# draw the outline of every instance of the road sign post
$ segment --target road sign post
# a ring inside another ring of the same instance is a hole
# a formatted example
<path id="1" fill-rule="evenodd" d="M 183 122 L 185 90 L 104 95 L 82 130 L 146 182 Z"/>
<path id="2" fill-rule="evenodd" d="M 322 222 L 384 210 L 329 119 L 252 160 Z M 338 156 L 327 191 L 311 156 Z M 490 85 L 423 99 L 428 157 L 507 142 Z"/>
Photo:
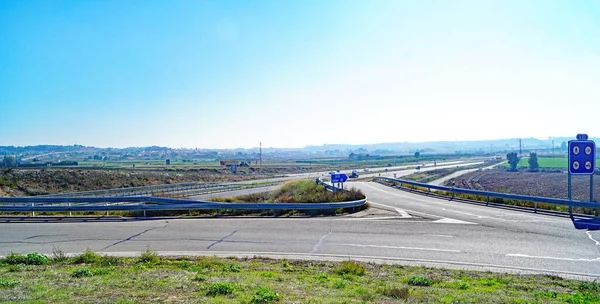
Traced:
<path id="1" fill-rule="evenodd" d="M 593 176 L 595 172 L 596 152 L 596 146 L 594 141 L 588 139 L 587 134 L 577 134 L 577 140 L 569 141 L 568 148 L 569 146 L 568 163 L 569 168 L 568 171 L 568 199 L 572 201 L 572 192 L 571 175 L 590 175 L 590 202 L 594 202 L 594 189 Z"/>

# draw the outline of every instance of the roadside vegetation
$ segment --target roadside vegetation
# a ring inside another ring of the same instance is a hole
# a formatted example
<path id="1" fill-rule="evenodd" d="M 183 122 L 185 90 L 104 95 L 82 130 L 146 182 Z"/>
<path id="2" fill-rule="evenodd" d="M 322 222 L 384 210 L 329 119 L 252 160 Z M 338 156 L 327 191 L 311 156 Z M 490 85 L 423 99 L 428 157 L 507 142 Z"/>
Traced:
<path id="1" fill-rule="evenodd" d="M 67 169 L 10 169 L 0 169 L 0 195 L 9 196 L 30 196 L 96 190 L 145 186 L 191 182 L 229 182 L 254 179 L 254 176 L 224 174 L 217 171 L 194 172 L 144 171 L 116 170 L 89 170 Z"/>
<path id="2" fill-rule="evenodd" d="M 280 188 L 273 191 L 226 198 L 217 198 L 212 200 L 218 202 L 236 203 L 240 202 L 255 203 L 317 203 L 340 202 L 360 200 L 365 198 L 365 195 L 359 190 L 352 188 L 347 191 L 333 193 L 326 190 L 323 186 L 316 184 L 314 180 L 300 180 L 286 183 Z"/>
<path id="3" fill-rule="evenodd" d="M 24 255 L 12 254 L 0 261 L 0 303 L 137 303 L 160 302 L 211 303 L 393 303 L 399 302 L 418 303 L 600 303 L 600 283 L 566 279 L 549 275 L 519 275 L 394 265 L 384 265 L 351 261 L 338 262 L 316 261 L 278 260 L 259 258 L 242 259 L 209 257 L 185 258 L 160 257 L 149 249 L 136 258 L 122 258 L 100 255 L 90 251 L 74 257 L 66 257 L 59 249 L 55 249 L 54 255 L 49 257 L 37 254 Z M 36 257 L 34 263 L 30 263 L 29 255 Z"/>

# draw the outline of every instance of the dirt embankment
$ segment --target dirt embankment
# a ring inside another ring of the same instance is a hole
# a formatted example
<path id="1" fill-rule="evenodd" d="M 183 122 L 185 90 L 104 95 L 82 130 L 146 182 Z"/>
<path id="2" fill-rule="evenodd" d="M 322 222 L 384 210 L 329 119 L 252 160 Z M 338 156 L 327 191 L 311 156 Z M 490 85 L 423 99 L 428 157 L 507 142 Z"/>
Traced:
<path id="1" fill-rule="evenodd" d="M 0 171 L 0 196 L 22 196 L 37 195 L 94 190 L 117 188 L 193 182 L 228 182 L 253 179 L 253 176 L 245 175 L 236 175 L 217 173 L 177 172 L 108 170 L 87 170 L 65 169 L 9 169 Z"/>
<path id="2" fill-rule="evenodd" d="M 446 185 L 470 189 L 524 195 L 539 196 L 566 199 L 568 198 L 568 178 L 567 173 L 541 172 L 511 172 L 501 169 L 496 169 L 477 172 L 472 172 L 450 180 Z M 573 200 L 589 201 L 589 176 L 572 176 L 572 196 Z M 594 196 L 596 201 L 600 201 L 600 176 L 596 175 L 594 178 Z"/>

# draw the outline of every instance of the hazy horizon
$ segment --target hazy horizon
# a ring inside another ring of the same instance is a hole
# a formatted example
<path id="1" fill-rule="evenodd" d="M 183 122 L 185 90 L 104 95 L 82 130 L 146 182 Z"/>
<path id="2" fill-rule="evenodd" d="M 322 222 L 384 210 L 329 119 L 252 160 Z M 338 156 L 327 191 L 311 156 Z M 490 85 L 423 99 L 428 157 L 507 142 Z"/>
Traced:
<path id="1" fill-rule="evenodd" d="M 600 125 L 594 117 L 600 110 L 600 1 L 382 1 L 374 3 L 359 1 L 194 1 L 179 1 L 140 3 L 73 1 L 11 1 L 0 4 L 0 145 L 27 146 L 39 143 L 111 147 L 157 146 L 224 149 L 266 147 L 299 148 L 340 142 L 350 145 L 398 142 L 475 141 L 485 138 L 545 137 L 549 134 L 574 138 L 578 132 L 600 137 Z"/>

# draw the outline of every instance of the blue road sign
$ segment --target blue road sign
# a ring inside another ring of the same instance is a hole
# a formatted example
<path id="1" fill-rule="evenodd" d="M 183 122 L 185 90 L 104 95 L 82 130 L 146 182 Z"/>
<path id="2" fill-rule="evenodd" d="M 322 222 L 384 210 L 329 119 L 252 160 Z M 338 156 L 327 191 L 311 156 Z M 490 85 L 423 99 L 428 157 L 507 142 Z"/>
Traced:
<path id="1" fill-rule="evenodd" d="M 596 149 L 595 142 L 590 140 L 576 140 L 572 141 L 569 141 L 569 152 L 568 159 L 569 169 L 569 173 L 575 175 L 591 175 L 595 172 Z"/>
<path id="2" fill-rule="evenodd" d="M 588 135 L 586 134 L 577 134 L 576 139 L 577 137 L 577 140 L 583 141 L 588 140 Z"/>
<path id="3" fill-rule="evenodd" d="M 342 183 L 347 181 L 348 177 L 347 175 L 342 173 L 343 174 L 332 174 L 331 177 L 331 182 L 334 183 L 338 183 L 342 182 Z"/>

